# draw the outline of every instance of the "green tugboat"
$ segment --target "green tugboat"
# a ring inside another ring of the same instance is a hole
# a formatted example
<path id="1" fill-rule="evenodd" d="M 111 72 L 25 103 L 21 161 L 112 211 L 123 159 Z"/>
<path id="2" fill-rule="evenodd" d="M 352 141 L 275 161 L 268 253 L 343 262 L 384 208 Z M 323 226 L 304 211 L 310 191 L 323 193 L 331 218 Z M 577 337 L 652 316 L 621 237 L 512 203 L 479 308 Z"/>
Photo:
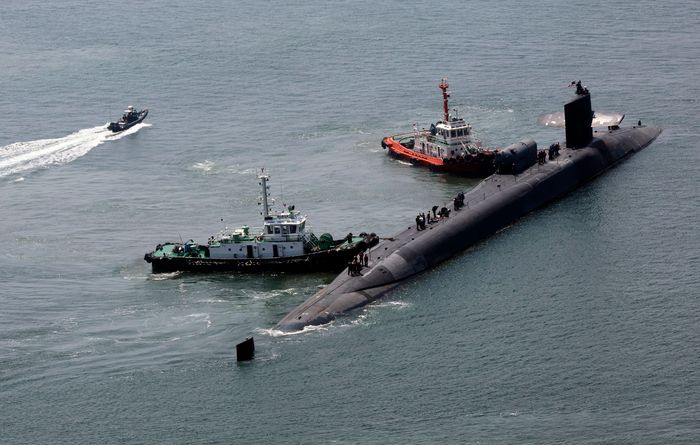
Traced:
<path id="1" fill-rule="evenodd" d="M 262 173 L 258 176 L 262 190 L 263 228 L 257 231 L 245 226 L 234 229 L 225 229 L 216 236 L 210 237 L 206 245 L 199 244 L 192 240 L 185 242 L 169 242 L 157 245 L 155 249 L 144 256 L 145 261 L 151 264 L 153 273 L 159 273 L 180 271 L 199 272 L 222 272 L 235 271 L 252 273 L 265 271 L 302 273 L 315 272 L 339 272 L 365 251 L 378 243 L 378 237 L 374 234 L 360 233 L 359 237 L 349 234 L 341 239 L 335 239 L 327 232 L 318 237 L 306 227 L 306 217 L 289 205 L 284 211 L 277 213 L 271 212 L 267 184 L 269 176 Z"/>

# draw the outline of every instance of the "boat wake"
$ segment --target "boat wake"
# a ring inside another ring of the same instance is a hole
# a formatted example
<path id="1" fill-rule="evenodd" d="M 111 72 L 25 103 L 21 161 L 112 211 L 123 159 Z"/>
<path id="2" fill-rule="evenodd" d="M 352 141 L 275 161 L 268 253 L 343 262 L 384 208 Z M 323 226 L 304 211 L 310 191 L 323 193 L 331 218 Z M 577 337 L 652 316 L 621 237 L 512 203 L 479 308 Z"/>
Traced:
<path id="1" fill-rule="evenodd" d="M 150 124 L 139 124 L 120 133 L 114 133 L 108 130 L 105 125 L 80 130 L 60 138 L 39 140 L 13 143 L 0 148 L 0 177 L 66 164 L 85 155 L 91 150 L 105 142 L 118 139 L 137 132 L 144 127 L 150 126 Z"/>
<path id="2" fill-rule="evenodd" d="M 324 324 L 318 325 L 308 325 L 303 327 L 303 329 L 294 331 L 285 331 L 275 328 L 258 328 L 254 330 L 258 334 L 275 338 L 288 337 L 312 333 L 325 332 L 334 329 L 344 329 L 370 325 L 373 323 L 372 318 L 374 308 L 380 308 L 405 309 L 411 307 L 413 304 L 398 300 L 400 301 L 377 302 L 365 308 L 355 317 L 350 319 L 345 317 L 332 320 Z"/>
<path id="3" fill-rule="evenodd" d="M 311 332 L 317 332 L 326 331 L 330 328 L 328 327 L 334 322 L 330 322 L 322 325 L 310 325 L 306 326 L 301 330 L 289 332 L 273 328 L 258 328 L 254 331 L 261 335 L 266 335 L 272 337 L 285 337 L 294 336 L 302 334 L 307 334 Z"/>
<path id="4" fill-rule="evenodd" d="M 215 161 L 206 160 L 202 162 L 198 162 L 193 165 L 192 168 L 196 170 L 201 170 L 201 171 L 206 173 L 211 171 L 215 164 Z"/>

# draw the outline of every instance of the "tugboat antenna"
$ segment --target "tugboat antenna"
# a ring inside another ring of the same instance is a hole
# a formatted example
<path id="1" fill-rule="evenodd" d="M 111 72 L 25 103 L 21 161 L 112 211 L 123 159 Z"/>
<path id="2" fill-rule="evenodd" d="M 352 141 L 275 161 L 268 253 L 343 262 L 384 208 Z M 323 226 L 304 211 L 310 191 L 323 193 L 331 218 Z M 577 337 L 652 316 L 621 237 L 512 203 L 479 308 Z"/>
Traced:
<path id="1" fill-rule="evenodd" d="M 448 102 L 449 94 L 447 90 L 449 86 L 446 77 L 443 77 L 438 87 L 442 90 L 443 96 L 444 119 L 445 122 L 449 122 L 449 111 Z"/>

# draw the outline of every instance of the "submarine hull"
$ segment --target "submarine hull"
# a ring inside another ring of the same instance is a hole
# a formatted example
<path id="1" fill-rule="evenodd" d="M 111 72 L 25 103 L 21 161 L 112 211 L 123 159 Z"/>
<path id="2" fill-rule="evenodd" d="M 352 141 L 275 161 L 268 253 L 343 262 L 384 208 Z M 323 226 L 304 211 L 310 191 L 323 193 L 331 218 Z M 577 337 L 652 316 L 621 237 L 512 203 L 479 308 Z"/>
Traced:
<path id="1" fill-rule="evenodd" d="M 316 293 L 277 323 L 277 329 L 289 332 L 300 330 L 306 326 L 325 324 L 342 314 L 374 301 L 409 278 L 434 266 L 493 234 L 528 213 L 574 190 L 654 141 L 662 131 L 659 127 L 618 128 L 597 134 L 582 147 L 580 139 L 576 143 L 580 148 L 564 148 L 556 159 L 540 164 L 533 165 L 518 175 L 494 174 L 465 194 L 464 206 L 422 230 L 413 225 L 392 238 L 380 243 L 370 250 L 370 262 L 359 277 L 342 273 L 330 284 Z"/>

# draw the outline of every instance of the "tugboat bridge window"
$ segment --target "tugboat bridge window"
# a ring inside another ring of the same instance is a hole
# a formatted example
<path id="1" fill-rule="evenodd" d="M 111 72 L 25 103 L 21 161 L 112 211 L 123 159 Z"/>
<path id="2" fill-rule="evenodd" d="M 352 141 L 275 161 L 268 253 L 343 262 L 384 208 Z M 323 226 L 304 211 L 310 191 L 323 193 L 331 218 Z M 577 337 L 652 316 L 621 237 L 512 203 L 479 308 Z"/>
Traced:
<path id="1" fill-rule="evenodd" d="M 283 225 L 282 228 L 282 234 L 288 234 L 288 227 L 287 225 Z"/>
<path id="2" fill-rule="evenodd" d="M 280 228 L 279 226 L 275 226 L 274 229 L 274 233 L 276 234 L 280 234 Z"/>
<path id="3" fill-rule="evenodd" d="M 295 225 L 291 225 L 289 228 L 289 232 L 292 234 L 296 233 L 296 230 L 297 226 Z"/>
<path id="4" fill-rule="evenodd" d="M 272 234 L 273 232 L 272 226 L 267 226 L 267 232 L 268 234 Z"/>

